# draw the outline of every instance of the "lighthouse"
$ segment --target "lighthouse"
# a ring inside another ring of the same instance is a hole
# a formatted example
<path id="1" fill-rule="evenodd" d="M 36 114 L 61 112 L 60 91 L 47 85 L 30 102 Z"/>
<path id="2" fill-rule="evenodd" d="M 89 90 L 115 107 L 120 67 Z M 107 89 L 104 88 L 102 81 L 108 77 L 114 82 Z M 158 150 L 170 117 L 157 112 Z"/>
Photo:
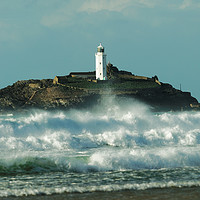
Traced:
<path id="1" fill-rule="evenodd" d="M 104 48 L 101 43 L 100 44 L 97 48 L 97 53 L 95 53 L 96 63 L 96 79 L 99 80 L 107 80 L 107 74 L 106 59 L 106 54 L 104 54 Z"/>

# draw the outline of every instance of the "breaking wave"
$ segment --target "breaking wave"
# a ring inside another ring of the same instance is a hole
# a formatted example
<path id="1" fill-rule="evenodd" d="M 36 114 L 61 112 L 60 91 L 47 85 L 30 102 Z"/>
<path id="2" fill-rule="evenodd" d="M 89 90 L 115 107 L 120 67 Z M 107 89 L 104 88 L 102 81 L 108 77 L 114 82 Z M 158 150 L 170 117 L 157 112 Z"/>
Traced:
<path id="1" fill-rule="evenodd" d="M 55 194 L 67 192 L 119 191 L 127 189 L 142 190 L 151 188 L 184 187 L 200 186 L 200 112 L 171 112 L 155 113 L 151 112 L 148 106 L 133 100 L 112 98 L 105 97 L 98 105 L 89 110 L 50 111 L 32 110 L 25 114 L 8 114 L 0 116 L 0 197 L 48 194 Z"/>
<path id="2" fill-rule="evenodd" d="M 132 184 L 126 184 L 122 185 L 118 184 L 114 184 L 95 186 L 87 186 L 89 187 L 81 186 L 83 187 L 77 186 L 74 187 L 70 186 L 66 187 L 62 187 L 56 188 L 58 187 L 50 188 L 39 187 L 37 188 L 33 188 L 25 189 L 27 188 L 13 190 L 9 189 L 7 189 L 2 195 L 0 192 L 0 197 L 4 197 L 15 196 L 20 197 L 18 196 L 38 195 L 50 195 L 54 194 L 71 193 L 76 193 L 97 192 L 108 192 L 124 190 L 141 190 L 159 188 L 166 188 L 175 187 L 179 188 L 188 187 L 199 187 L 200 185 L 200 181 L 189 181 L 191 182 L 184 181 L 176 182 L 170 181 L 165 183 L 157 182 L 150 183 L 136 184 L 138 183 Z"/>
<path id="3" fill-rule="evenodd" d="M 49 112 L 37 110 L 24 114 L 0 116 L 0 149 L 1 153 L 0 162 L 0 173 L 51 171 L 76 171 L 80 172 L 97 171 L 139 169 L 154 169 L 175 167 L 196 166 L 200 166 L 200 153 L 199 149 L 200 141 L 200 112 L 178 112 L 156 113 L 150 112 L 148 106 L 132 100 L 116 100 L 116 98 L 104 98 L 99 105 L 90 110 L 76 110 Z"/>

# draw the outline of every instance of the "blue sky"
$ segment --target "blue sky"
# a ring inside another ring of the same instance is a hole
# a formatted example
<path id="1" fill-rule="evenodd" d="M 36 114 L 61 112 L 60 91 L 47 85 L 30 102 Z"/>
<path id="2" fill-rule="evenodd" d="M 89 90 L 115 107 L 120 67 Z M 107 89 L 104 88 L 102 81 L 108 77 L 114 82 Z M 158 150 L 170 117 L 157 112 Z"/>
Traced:
<path id="1" fill-rule="evenodd" d="M 191 92 L 193 96 L 200 100 L 199 80 L 200 68 L 200 0 L 83 0 L 0 0 L 0 88 L 11 85 L 18 80 L 52 78 L 56 75 L 65 75 L 73 71 L 94 71 L 94 54 L 100 42 L 105 46 L 108 60 L 120 69 L 130 71 L 137 75 L 153 76 L 157 75 L 162 82 L 170 83 L 176 88 L 180 88 L 180 83 L 182 86 L 182 90 Z"/>

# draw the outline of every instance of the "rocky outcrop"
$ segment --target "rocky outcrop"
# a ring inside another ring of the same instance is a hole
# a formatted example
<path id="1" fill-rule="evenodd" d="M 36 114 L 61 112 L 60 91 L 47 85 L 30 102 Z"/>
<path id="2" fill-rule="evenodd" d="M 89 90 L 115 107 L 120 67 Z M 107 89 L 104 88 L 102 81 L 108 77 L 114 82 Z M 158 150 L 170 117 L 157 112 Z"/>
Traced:
<path id="1" fill-rule="evenodd" d="M 174 88 L 169 84 L 160 83 L 156 76 L 152 78 L 142 77 L 141 79 L 137 76 L 132 75 L 132 73 L 124 71 L 119 71 L 116 67 L 110 66 L 108 69 L 108 76 L 110 80 L 96 83 L 80 78 L 67 77 L 66 84 L 53 84 L 53 79 L 19 81 L 10 86 L 0 90 L 0 112 L 11 111 L 17 111 L 26 110 L 31 108 L 48 109 L 64 109 L 77 108 L 95 105 L 102 95 L 114 95 L 120 98 L 120 97 L 135 98 L 150 105 L 152 109 L 158 111 L 175 110 L 200 110 L 198 101 L 188 92 L 183 92 Z"/>
<path id="2" fill-rule="evenodd" d="M 161 85 L 159 88 L 138 90 L 139 91 L 135 94 L 131 95 L 131 96 L 144 102 L 152 106 L 153 109 L 157 111 L 169 111 L 169 110 L 173 111 L 192 110 L 200 110 L 199 104 L 196 98 L 192 97 L 190 92 L 183 92 L 174 88 L 169 84 L 165 84 L 161 83 Z"/>

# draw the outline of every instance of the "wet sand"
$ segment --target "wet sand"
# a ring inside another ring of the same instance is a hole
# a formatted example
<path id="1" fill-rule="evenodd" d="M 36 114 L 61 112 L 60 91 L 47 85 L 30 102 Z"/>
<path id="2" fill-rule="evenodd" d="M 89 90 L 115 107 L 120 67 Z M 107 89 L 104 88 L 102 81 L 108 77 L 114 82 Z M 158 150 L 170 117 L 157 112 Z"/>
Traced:
<path id="1" fill-rule="evenodd" d="M 141 200 L 170 200 L 168 199 L 177 200 L 199 200 L 200 198 L 200 187 L 192 187 L 190 188 L 172 188 L 156 189 L 152 189 L 141 191 L 128 190 L 124 191 L 108 192 L 102 192 L 80 193 L 75 193 L 71 194 L 65 193 L 61 194 L 47 195 L 30 196 L 26 197 L 10 197 L 0 198 L 0 200 L 67 200 L 99 200 L 124 200 L 128 199 Z"/>

